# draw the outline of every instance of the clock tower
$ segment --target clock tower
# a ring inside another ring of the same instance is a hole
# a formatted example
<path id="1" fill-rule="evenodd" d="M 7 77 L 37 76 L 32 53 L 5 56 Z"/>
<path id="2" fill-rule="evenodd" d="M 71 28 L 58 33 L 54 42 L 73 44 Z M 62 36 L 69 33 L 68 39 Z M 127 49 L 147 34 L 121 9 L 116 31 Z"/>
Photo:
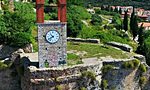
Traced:
<path id="1" fill-rule="evenodd" d="M 44 21 L 44 0 L 36 0 L 36 12 L 37 16 L 38 34 L 38 47 L 39 51 L 38 55 L 39 59 L 39 68 L 45 68 L 56 67 L 60 65 L 66 64 L 66 55 L 67 57 L 66 50 L 66 46 L 67 42 L 66 35 L 66 0 L 58 0 L 58 20 L 56 21 Z"/>

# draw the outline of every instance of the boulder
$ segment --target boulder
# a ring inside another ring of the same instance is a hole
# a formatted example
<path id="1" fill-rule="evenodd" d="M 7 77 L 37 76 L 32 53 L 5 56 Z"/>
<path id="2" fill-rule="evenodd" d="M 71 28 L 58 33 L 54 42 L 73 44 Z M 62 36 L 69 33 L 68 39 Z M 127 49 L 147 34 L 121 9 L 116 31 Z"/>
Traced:
<path id="1" fill-rule="evenodd" d="M 115 42 L 111 41 L 113 42 L 109 42 L 105 43 L 108 45 L 112 45 L 110 46 L 116 47 L 120 49 L 128 52 L 132 52 L 133 50 L 133 48 L 127 44 L 117 43 L 119 42 Z"/>

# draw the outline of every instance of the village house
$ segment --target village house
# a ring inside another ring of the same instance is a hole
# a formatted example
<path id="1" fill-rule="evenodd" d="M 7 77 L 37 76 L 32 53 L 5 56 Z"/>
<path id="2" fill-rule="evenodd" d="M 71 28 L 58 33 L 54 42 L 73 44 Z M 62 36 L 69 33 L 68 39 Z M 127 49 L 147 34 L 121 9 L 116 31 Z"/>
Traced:
<path id="1" fill-rule="evenodd" d="M 138 23 L 138 26 L 141 27 L 141 24 L 143 23 L 143 28 L 146 30 L 150 30 L 150 23 L 149 22 L 141 22 L 141 23 Z"/>

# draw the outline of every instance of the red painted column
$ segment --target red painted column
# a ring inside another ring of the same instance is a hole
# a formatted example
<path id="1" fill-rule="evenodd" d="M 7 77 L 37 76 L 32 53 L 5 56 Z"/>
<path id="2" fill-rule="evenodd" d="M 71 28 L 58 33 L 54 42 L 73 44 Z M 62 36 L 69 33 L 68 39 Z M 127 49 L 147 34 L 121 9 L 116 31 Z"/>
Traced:
<path id="1" fill-rule="evenodd" d="M 44 23 L 44 0 L 36 0 L 36 22 L 39 23 Z"/>
<path id="2" fill-rule="evenodd" d="M 67 21 L 66 18 L 67 9 L 66 6 L 66 0 L 59 0 L 58 3 L 58 20 L 60 20 L 62 22 L 66 22 Z"/>

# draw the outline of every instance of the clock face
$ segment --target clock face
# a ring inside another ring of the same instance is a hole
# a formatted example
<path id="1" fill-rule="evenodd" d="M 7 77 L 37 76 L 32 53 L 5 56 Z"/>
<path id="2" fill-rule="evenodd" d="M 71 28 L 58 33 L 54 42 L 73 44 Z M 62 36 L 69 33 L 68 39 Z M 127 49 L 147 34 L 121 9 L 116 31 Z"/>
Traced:
<path id="1" fill-rule="evenodd" d="M 46 39 L 48 42 L 52 44 L 57 42 L 59 40 L 60 36 L 59 32 L 55 30 L 50 30 L 46 35 Z"/>

